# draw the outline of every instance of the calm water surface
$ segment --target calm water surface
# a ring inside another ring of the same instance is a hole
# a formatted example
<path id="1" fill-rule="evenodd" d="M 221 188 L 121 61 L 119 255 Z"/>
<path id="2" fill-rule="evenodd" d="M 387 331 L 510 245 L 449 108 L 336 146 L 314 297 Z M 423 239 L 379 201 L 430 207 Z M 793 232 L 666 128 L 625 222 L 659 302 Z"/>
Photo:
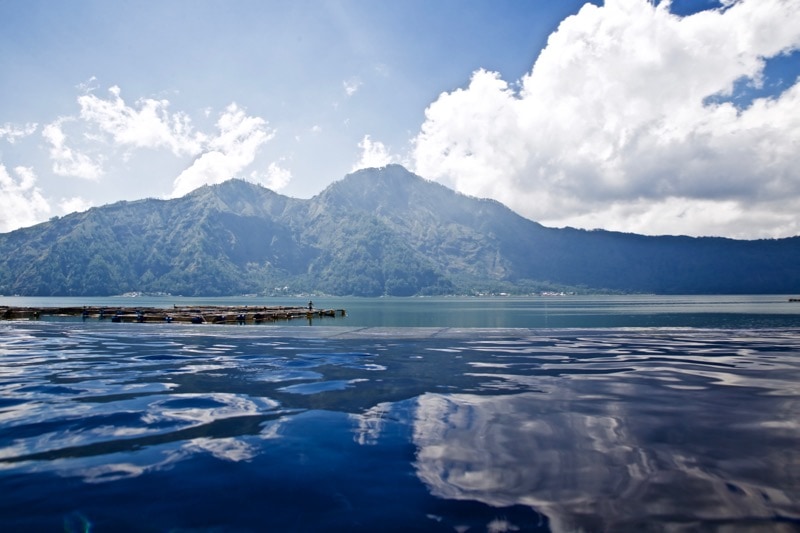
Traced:
<path id="1" fill-rule="evenodd" d="M 0 321 L 0 531 L 798 531 L 800 525 L 800 306 L 783 297 L 746 297 L 605 297 L 441 299 L 319 299 L 316 306 L 348 309 L 348 318 L 261 325 L 115 324 L 93 320 Z M 0 298 L 0 305 L 45 305 L 25 299 Z M 142 305 L 172 305 L 176 299 L 138 299 Z M 253 299 L 253 305 L 303 304 Z M 53 300 L 48 305 L 76 305 Z"/>
<path id="2" fill-rule="evenodd" d="M 652 327 L 712 327 L 727 328 L 800 327 L 800 302 L 790 302 L 791 295 L 695 296 L 667 296 L 628 295 L 622 296 L 488 297 L 394 298 L 311 298 L 317 308 L 346 309 L 349 315 L 344 319 L 316 321 L 316 325 L 371 327 L 537 328 Z M 69 298 L 0 297 L 0 306 L 60 307 L 90 305 L 155 307 L 168 308 L 177 305 L 207 304 L 211 305 L 292 306 L 306 306 L 309 298 L 232 297 L 228 298 L 149 297 Z"/>

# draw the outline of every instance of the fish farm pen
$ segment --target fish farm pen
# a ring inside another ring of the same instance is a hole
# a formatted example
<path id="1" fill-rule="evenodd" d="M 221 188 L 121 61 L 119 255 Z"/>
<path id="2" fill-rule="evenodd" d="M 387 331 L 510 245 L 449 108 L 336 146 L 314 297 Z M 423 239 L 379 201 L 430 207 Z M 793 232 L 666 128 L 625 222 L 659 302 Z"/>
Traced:
<path id="1" fill-rule="evenodd" d="M 0 320 L 37 320 L 47 317 L 76 317 L 85 319 L 107 320 L 113 322 L 160 323 L 227 324 L 261 323 L 297 319 L 307 319 L 342 316 L 346 315 L 345 309 L 319 309 L 310 307 L 218 306 L 180 306 L 176 305 L 171 308 L 141 307 L 90 306 L 76 307 L 18 307 L 0 306 Z"/>

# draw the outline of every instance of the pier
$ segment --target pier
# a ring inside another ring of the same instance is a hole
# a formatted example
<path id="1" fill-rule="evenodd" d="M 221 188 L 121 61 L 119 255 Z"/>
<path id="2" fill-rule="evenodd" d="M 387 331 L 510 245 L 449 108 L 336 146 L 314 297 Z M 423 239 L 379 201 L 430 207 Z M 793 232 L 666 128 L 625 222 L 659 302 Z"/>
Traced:
<path id="1" fill-rule="evenodd" d="M 47 317 L 77 317 L 86 320 L 106 320 L 112 322 L 158 323 L 225 324 L 252 324 L 299 319 L 310 319 L 328 317 L 346 316 L 345 309 L 321 309 L 309 307 L 261 306 L 226 306 L 204 305 L 197 306 L 175 305 L 171 308 L 114 306 L 50 307 L 18 307 L 0 306 L 0 320 L 37 320 Z"/>

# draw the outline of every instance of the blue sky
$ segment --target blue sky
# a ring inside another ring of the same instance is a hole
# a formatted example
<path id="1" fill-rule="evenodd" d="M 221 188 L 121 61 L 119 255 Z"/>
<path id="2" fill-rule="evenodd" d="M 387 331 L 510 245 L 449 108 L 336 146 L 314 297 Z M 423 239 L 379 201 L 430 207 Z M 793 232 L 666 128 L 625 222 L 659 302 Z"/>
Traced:
<path id="1" fill-rule="evenodd" d="M 0 231 L 7 231 L 71 212 L 120 200 L 180 196 L 200 185 L 237 177 L 260 183 L 288 196 L 309 198 L 354 169 L 400 162 L 416 173 L 473 196 L 496 198 L 528 218 L 550 225 L 610 229 L 651 234 L 721 235 L 742 238 L 800 235 L 800 86 L 800 0 L 689 0 L 655 3 L 644 0 L 580 1 L 372 0 L 224 1 L 0 1 Z"/>

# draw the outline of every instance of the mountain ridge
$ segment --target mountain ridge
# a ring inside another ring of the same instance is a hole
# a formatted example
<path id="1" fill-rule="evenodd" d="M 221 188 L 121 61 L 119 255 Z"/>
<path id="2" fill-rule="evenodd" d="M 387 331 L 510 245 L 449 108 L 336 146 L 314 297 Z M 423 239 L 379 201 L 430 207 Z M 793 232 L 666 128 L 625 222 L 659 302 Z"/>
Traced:
<path id="1" fill-rule="evenodd" d="M 465 294 L 490 291 L 527 292 L 553 289 L 669 293 L 794 293 L 800 291 L 800 238 L 746 241 L 718 237 L 648 236 L 610 231 L 548 228 L 521 216 L 499 202 L 467 196 L 413 174 L 397 164 L 377 169 L 366 169 L 349 174 L 310 199 L 296 199 L 239 179 L 202 187 L 173 200 L 151 199 L 117 202 L 0 235 L 0 294 L 41 295 L 106 295 L 137 291 L 193 295 L 276 294 L 283 290 L 357 296 L 440 294 Z"/>

